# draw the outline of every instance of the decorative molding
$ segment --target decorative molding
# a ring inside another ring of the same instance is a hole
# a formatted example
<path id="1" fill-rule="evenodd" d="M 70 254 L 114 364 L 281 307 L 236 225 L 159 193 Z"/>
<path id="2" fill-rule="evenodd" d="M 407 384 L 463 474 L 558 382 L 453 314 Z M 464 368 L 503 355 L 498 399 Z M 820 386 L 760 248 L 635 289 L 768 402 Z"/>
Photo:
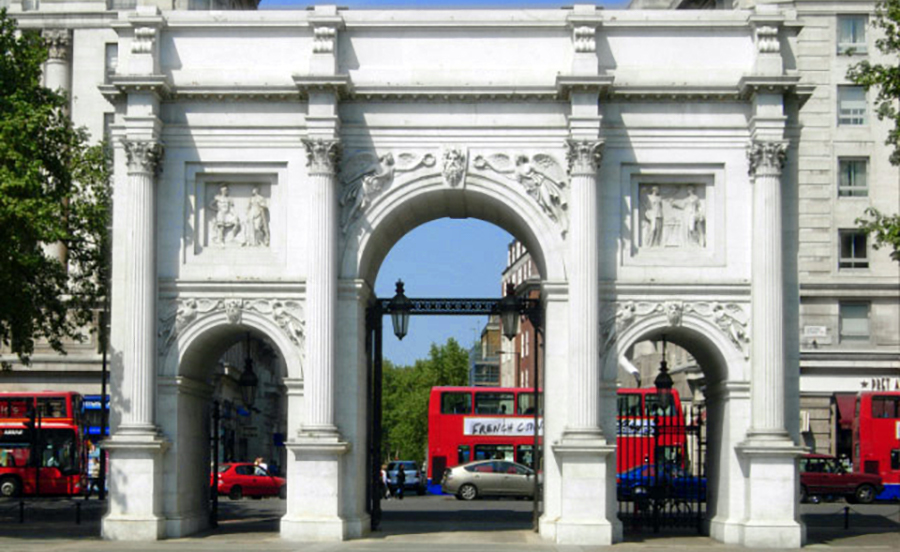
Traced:
<path id="1" fill-rule="evenodd" d="M 333 139 L 303 139 L 302 141 L 307 151 L 307 165 L 310 169 L 310 174 L 321 174 L 334 175 L 341 157 L 341 144 L 339 140 Z"/>
<path id="2" fill-rule="evenodd" d="M 604 141 L 582 140 L 569 139 L 566 141 L 567 149 L 568 174 L 572 175 L 581 174 L 595 175 L 602 160 Z"/>
<path id="3" fill-rule="evenodd" d="M 592 53 L 596 52 L 596 31 L 595 27 L 587 26 L 576 26 L 573 30 L 574 50 L 578 53 Z"/>
<path id="4" fill-rule="evenodd" d="M 559 225 L 564 235 L 568 230 L 568 201 L 566 190 L 568 185 L 566 172 L 553 156 L 545 153 L 540 153 L 530 156 L 523 153 L 514 154 L 496 153 L 487 155 L 477 155 L 473 161 L 473 168 L 483 171 L 490 170 L 503 176 L 522 187 L 529 197 L 536 202 L 541 209 L 551 220 Z"/>
<path id="5" fill-rule="evenodd" d="M 396 159 L 391 151 L 379 157 L 372 152 L 362 151 L 351 156 L 341 168 L 341 177 L 343 188 L 339 202 L 341 209 L 341 227 L 343 234 L 363 214 L 368 210 L 374 200 L 392 185 L 395 174 L 417 170 L 421 167 L 435 167 L 437 158 L 431 153 L 421 154 L 405 152 L 397 154 Z"/>
<path id="6" fill-rule="evenodd" d="M 442 154 L 442 174 L 445 184 L 451 187 L 457 187 L 464 184 L 468 166 L 468 154 L 467 149 L 459 146 L 444 146 Z"/>
<path id="7" fill-rule="evenodd" d="M 778 54 L 780 51 L 780 44 L 778 38 L 778 27 L 770 25 L 760 25 L 755 28 L 756 40 L 757 49 L 759 53 L 770 54 Z"/>
<path id="8" fill-rule="evenodd" d="M 44 44 L 48 50 L 48 60 L 64 61 L 68 60 L 72 39 L 71 33 L 68 29 L 54 28 L 42 30 L 41 34 Z"/>
<path id="9" fill-rule="evenodd" d="M 748 147 L 747 155 L 749 162 L 749 173 L 751 177 L 769 175 L 780 175 L 785 162 L 787 145 L 785 142 L 767 141 L 754 141 Z"/>
<path id="10" fill-rule="evenodd" d="M 260 314 L 272 320 L 303 355 L 305 348 L 305 319 L 302 305 L 299 301 L 284 299 L 252 299 L 248 300 L 233 298 L 193 298 L 189 297 L 166 301 L 160 308 L 158 343 L 160 356 L 164 356 L 181 335 L 190 327 L 204 318 L 220 313 L 224 313 L 230 324 L 241 324 L 244 312 L 252 312 Z"/>
<path id="11" fill-rule="evenodd" d="M 155 27 L 136 27 L 134 30 L 134 37 L 131 46 L 131 52 L 134 54 L 151 54 L 157 37 L 158 31 Z"/>
<path id="12" fill-rule="evenodd" d="M 162 145 L 155 141 L 143 140 L 130 140 L 122 138 L 121 142 L 126 152 L 128 168 L 129 172 L 139 172 L 155 174 L 161 164 L 164 152 Z"/>
<path id="13" fill-rule="evenodd" d="M 601 357 L 611 350 L 621 333 L 638 319 L 653 315 L 665 314 L 669 326 L 674 327 L 682 325 L 685 316 L 692 316 L 711 321 L 720 331 L 745 358 L 749 358 L 749 345 L 750 341 L 748 328 L 749 318 L 742 305 L 734 302 L 706 301 L 687 302 L 681 301 L 670 301 L 660 302 L 627 300 L 618 302 L 605 302 L 601 309 L 601 327 L 600 331 L 601 347 Z"/>
<path id="14" fill-rule="evenodd" d="M 313 32 L 314 36 L 313 51 L 315 53 L 334 53 L 336 49 L 336 43 L 337 29 L 332 26 L 316 26 Z"/>

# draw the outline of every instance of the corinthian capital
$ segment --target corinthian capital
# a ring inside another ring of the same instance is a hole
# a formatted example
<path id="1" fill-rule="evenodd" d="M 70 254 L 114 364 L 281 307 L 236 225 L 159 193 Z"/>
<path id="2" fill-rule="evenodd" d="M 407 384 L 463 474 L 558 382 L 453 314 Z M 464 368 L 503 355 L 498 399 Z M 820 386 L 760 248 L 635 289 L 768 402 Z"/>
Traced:
<path id="1" fill-rule="evenodd" d="M 158 142 L 143 140 L 131 140 L 123 139 L 122 142 L 126 153 L 129 173 L 140 172 L 155 174 L 163 156 L 163 148 Z"/>
<path id="2" fill-rule="evenodd" d="M 56 28 L 57 29 L 44 29 L 41 33 L 44 43 L 48 50 L 48 59 L 53 60 L 64 61 L 68 59 L 68 54 L 71 43 L 71 36 L 69 30 Z"/>
<path id="3" fill-rule="evenodd" d="M 749 173 L 752 176 L 763 175 L 780 175 L 785 162 L 787 144 L 785 142 L 767 141 L 755 141 L 750 144 L 747 152 L 749 163 Z"/>
<path id="4" fill-rule="evenodd" d="M 310 167 L 310 173 L 327 174 L 332 175 L 336 173 L 337 166 L 339 162 L 341 153 L 341 146 L 339 140 L 318 139 L 304 139 L 303 143 L 307 151 L 307 166 Z"/>
<path id="5" fill-rule="evenodd" d="M 604 143 L 602 141 L 580 140 L 571 139 L 567 141 L 567 150 L 568 171 L 570 175 L 581 174 L 595 174 L 599 166 L 602 159 L 602 152 Z"/>

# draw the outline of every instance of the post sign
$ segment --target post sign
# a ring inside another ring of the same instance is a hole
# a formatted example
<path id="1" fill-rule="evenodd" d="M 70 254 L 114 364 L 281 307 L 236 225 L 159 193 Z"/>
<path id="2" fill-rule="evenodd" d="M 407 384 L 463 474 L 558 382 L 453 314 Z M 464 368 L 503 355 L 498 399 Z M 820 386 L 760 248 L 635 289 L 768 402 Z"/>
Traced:
<path id="1" fill-rule="evenodd" d="M 486 417 L 466 417 L 464 420 L 464 435 L 489 436 L 518 436 L 525 437 L 534 435 L 534 417 L 508 417 L 504 418 Z M 541 436 L 543 432 L 543 419 L 539 418 L 538 432 Z"/>
<path id="2" fill-rule="evenodd" d="M 651 418 L 625 418 L 617 420 L 617 435 L 623 437 L 649 437 L 655 435 L 655 420 Z"/>

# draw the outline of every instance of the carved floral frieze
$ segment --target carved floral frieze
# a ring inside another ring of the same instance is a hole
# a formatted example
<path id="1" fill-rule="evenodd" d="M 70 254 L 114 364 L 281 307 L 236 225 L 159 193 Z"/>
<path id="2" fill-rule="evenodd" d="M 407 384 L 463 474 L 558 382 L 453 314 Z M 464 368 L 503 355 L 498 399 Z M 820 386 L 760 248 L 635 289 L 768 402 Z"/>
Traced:
<path id="1" fill-rule="evenodd" d="M 131 47 L 132 54 L 147 54 L 152 53 L 154 44 L 157 37 L 157 29 L 153 27 L 137 27 L 134 31 L 134 36 Z"/>
<path id="2" fill-rule="evenodd" d="M 48 54 L 48 59 L 53 60 L 66 61 L 69 56 L 69 50 L 72 40 L 70 31 L 66 29 L 53 28 L 49 29 L 44 29 L 41 34 L 44 44 L 47 48 Z"/>
<path id="3" fill-rule="evenodd" d="M 303 354 L 305 343 L 305 318 L 301 302 L 295 300 L 275 299 L 204 298 L 203 298 L 194 298 L 188 297 L 166 302 L 160 308 L 158 343 L 160 356 L 165 355 L 168 350 L 187 329 L 204 318 L 223 312 L 230 324 L 240 324 L 245 312 L 252 312 L 268 318 L 273 321 L 299 350 Z"/>
<path id="4" fill-rule="evenodd" d="M 604 302 L 601 312 L 601 356 L 610 351 L 621 333 L 639 319 L 654 315 L 664 314 L 670 327 L 676 327 L 682 325 L 685 316 L 693 316 L 713 322 L 718 329 L 745 358 L 749 358 L 749 317 L 743 305 L 731 302 L 709 301 L 698 301 L 694 302 L 674 301 L 655 302 L 649 301 Z"/>
<path id="5" fill-rule="evenodd" d="M 430 153 L 401 152 L 396 154 L 388 152 L 380 156 L 368 151 L 361 151 L 351 156 L 341 169 L 342 190 L 339 201 L 341 209 L 341 230 L 345 233 L 352 224 L 369 209 L 375 199 L 392 186 L 396 174 L 414 171 L 422 167 L 435 167 L 436 157 Z"/>
<path id="6" fill-rule="evenodd" d="M 589 53 L 596 52 L 596 28 L 589 26 L 578 26 L 573 29 L 574 48 L 577 53 Z"/>
<path id="7" fill-rule="evenodd" d="M 780 175 L 786 159 L 786 154 L 787 144 L 783 142 L 773 141 L 754 141 L 749 145 L 747 153 L 749 164 L 749 173 L 751 176 Z"/>
<path id="8" fill-rule="evenodd" d="M 142 172 L 155 174 L 161 163 L 164 151 L 162 145 L 155 141 L 122 139 L 121 143 L 123 144 L 125 150 L 129 172 Z"/>
<path id="9" fill-rule="evenodd" d="M 771 25 L 763 25 L 755 28 L 757 43 L 757 49 L 759 53 L 780 53 L 780 46 L 778 38 L 778 27 Z"/>
<path id="10" fill-rule="evenodd" d="M 495 172 L 521 187 L 549 218 L 560 226 L 561 232 L 565 234 L 568 227 L 568 215 L 567 178 L 565 170 L 551 155 L 543 153 L 529 155 L 522 153 L 517 154 L 496 153 L 475 156 L 473 165 L 476 170 Z"/>
<path id="11" fill-rule="evenodd" d="M 314 34 L 313 53 L 334 53 L 337 31 L 334 27 L 326 26 L 317 26 L 314 30 Z"/>
<path id="12" fill-rule="evenodd" d="M 319 139 L 304 139 L 302 142 L 306 148 L 307 158 L 307 164 L 310 174 L 320 174 L 333 175 L 335 172 L 341 157 L 341 144 L 339 140 Z"/>

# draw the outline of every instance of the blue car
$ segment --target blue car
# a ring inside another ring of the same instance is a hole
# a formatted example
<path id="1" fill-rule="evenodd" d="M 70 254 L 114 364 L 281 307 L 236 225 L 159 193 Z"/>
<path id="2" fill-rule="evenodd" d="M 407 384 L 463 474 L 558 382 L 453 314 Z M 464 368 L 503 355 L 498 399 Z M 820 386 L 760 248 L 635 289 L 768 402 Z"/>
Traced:
<path id="1" fill-rule="evenodd" d="M 636 467 L 617 475 L 617 496 L 620 501 L 656 498 L 670 498 L 679 500 L 696 501 L 702 502 L 706 500 L 706 478 L 694 476 L 678 466 L 649 464 Z"/>

